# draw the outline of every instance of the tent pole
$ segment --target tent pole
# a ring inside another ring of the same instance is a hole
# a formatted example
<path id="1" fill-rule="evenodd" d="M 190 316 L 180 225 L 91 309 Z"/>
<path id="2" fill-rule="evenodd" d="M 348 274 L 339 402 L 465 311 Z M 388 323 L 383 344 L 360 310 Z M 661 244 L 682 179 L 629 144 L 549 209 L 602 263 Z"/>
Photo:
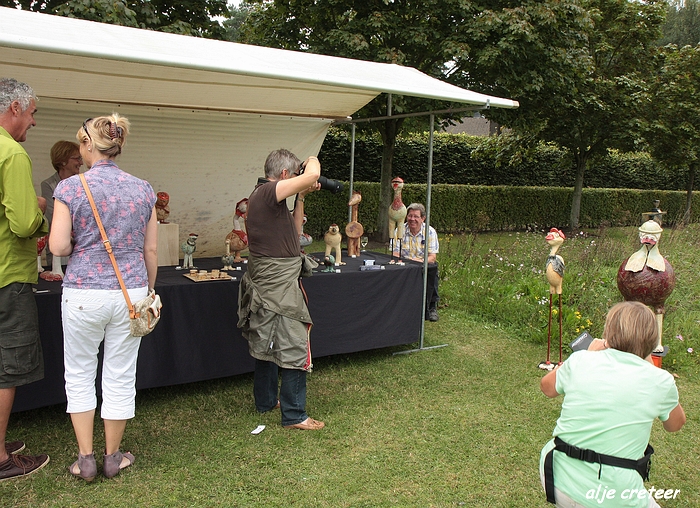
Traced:
<path id="1" fill-rule="evenodd" d="M 420 348 L 411 350 L 394 353 L 395 354 L 405 354 L 430 349 L 434 349 L 447 346 L 448 344 L 439 345 L 427 347 L 424 346 L 425 322 L 425 312 L 427 300 L 428 257 L 429 235 L 430 227 L 431 205 L 432 170 L 433 158 L 434 124 L 434 115 L 430 113 L 429 149 L 426 194 L 426 218 L 425 222 L 426 238 L 424 250 L 423 269 L 422 314 L 419 347 Z"/>
<path id="2" fill-rule="evenodd" d="M 354 122 L 352 125 L 351 152 L 350 157 L 350 168 L 349 191 L 349 195 L 348 200 L 352 199 L 353 192 L 354 178 L 355 147 L 356 124 Z M 352 206 L 348 205 L 348 223 L 352 222 Z"/>

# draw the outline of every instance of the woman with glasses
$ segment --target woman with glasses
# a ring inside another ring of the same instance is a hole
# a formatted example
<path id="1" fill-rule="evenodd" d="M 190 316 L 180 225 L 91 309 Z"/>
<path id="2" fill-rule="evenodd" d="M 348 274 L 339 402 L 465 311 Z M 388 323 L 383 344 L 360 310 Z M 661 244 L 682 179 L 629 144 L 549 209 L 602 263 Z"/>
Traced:
<path id="1" fill-rule="evenodd" d="M 54 191 L 55 204 L 49 244 L 54 255 L 71 255 L 63 282 L 62 313 L 66 396 L 68 400 L 67 411 L 70 415 L 79 448 L 78 460 L 70 466 L 70 473 L 89 481 L 95 478 L 97 469 L 93 447 L 93 423 L 97 402 L 95 388 L 99 346 L 104 339 L 101 416 L 104 422 L 105 446 L 103 461 L 103 474 L 110 479 L 134 462 L 134 455 L 119 451 L 127 420 L 135 416 L 135 376 L 140 337 L 131 336 L 128 308 L 79 176 L 74 176 L 60 182 Z M 157 272 L 157 219 L 155 209 L 156 195 L 150 184 L 123 171 L 115 164 L 115 158 L 121 153 L 130 125 L 127 119 L 115 114 L 86 120 L 77 133 L 81 155 L 89 169 L 84 175 L 108 237 L 130 298 L 135 302 L 144 298 L 154 286 Z"/>
<path id="2" fill-rule="evenodd" d="M 56 172 L 52 176 L 41 182 L 41 191 L 42 195 L 47 201 L 47 208 L 45 215 L 50 226 L 53 213 L 53 193 L 58 183 L 62 180 L 79 173 L 83 163 L 78 144 L 70 141 L 58 141 L 52 147 L 50 152 L 51 162 Z"/>
<path id="3" fill-rule="evenodd" d="M 47 208 L 45 214 L 47 220 L 50 227 L 52 221 L 54 202 L 53 197 L 53 193 L 58 183 L 62 180 L 79 173 L 83 163 L 78 144 L 74 142 L 62 140 L 55 143 L 50 150 L 50 154 L 51 162 L 56 172 L 53 175 L 41 182 L 41 195 L 47 200 Z M 49 251 L 47 254 L 47 264 L 55 266 L 51 271 L 60 276 L 62 275 L 60 267 L 66 261 L 59 258 L 53 263 L 53 257 Z"/>

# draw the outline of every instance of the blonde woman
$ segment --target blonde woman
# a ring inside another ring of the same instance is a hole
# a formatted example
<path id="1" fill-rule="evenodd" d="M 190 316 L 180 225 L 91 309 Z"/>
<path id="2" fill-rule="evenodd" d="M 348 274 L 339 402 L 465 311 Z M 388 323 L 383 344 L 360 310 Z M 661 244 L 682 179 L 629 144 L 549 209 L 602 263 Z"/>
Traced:
<path id="1" fill-rule="evenodd" d="M 543 377 L 540 390 L 549 397 L 564 395 L 561 413 L 553 433 L 554 439 L 547 443 L 541 453 L 540 472 L 549 500 L 559 507 L 590 507 L 603 505 L 647 508 L 655 508 L 659 506 L 644 488 L 643 477 L 647 472 L 645 461 L 651 452 L 647 449 L 653 420 L 659 418 L 667 432 L 680 431 L 686 420 L 673 377 L 667 372 L 654 366 L 649 356 L 659 340 L 655 314 L 640 302 L 622 302 L 612 307 L 607 316 L 602 339 L 593 341 L 588 351 L 574 352 L 563 364 Z"/>
<path id="2" fill-rule="evenodd" d="M 91 481 L 96 476 L 97 468 L 93 448 L 93 423 L 97 402 L 95 387 L 99 346 L 104 340 L 104 356 L 102 370 L 102 397 L 101 416 L 104 422 L 105 448 L 103 459 L 103 473 L 108 478 L 116 476 L 120 470 L 132 465 L 135 459 L 131 453 L 121 453 L 120 448 L 127 421 L 135 416 L 135 376 L 140 337 L 130 336 L 128 308 L 78 175 L 60 181 L 54 193 L 55 204 L 49 244 L 54 255 L 70 256 L 63 284 L 62 311 L 66 395 L 68 400 L 67 411 L 70 415 L 79 448 L 78 460 L 70 466 L 70 474 Z M 156 196 L 150 184 L 123 171 L 114 162 L 122 150 L 130 127 L 128 120 L 116 114 L 85 120 L 77 134 L 81 155 L 89 169 L 85 175 L 132 302 L 140 300 L 154 287 L 157 269 L 157 221 L 155 209 Z"/>

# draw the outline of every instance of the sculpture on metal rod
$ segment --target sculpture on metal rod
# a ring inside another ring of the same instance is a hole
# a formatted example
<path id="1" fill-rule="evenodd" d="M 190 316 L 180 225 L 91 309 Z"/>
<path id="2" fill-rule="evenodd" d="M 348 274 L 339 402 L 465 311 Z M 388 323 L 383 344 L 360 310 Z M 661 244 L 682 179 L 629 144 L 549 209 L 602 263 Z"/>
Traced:
<path id="1" fill-rule="evenodd" d="M 551 335 L 553 308 L 553 295 L 558 294 L 559 340 L 559 360 L 558 364 L 562 364 L 563 358 L 562 344 L 563 326 L 562 289 L 565 264 L 563 258 L 557 253 L 566 238 L 563 232 L 556 228 L 551 228 L 545 239 L 551 248 L 546 263 L 546 277 L 550 286 L 549 303 L 548 333 L 547 342 L 547 354 L 546 361 L 540 363 L 539 368 L 545 370 L 551 370 L 556 366 L 550 361 L 551 347 Z"/>

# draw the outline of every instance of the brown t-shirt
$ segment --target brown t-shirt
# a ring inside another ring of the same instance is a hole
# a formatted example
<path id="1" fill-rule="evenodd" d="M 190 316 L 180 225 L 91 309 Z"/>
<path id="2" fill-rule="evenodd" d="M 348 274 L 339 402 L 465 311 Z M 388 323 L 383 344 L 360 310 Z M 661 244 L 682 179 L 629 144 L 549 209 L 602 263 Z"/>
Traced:
<path id="1" fill-rule="evenodd" d="M 286 200 L 278 202 L 276 196 L 276 186 L 278 181 L 265 183 L 256 187 L 249 198 L 246 223 L 249 243 L 248 247 L 251 255 L 269 257 L 295 257 L 300 255 L 301 248 L 298 235 L 293 216 L 287 207 Z"/>

